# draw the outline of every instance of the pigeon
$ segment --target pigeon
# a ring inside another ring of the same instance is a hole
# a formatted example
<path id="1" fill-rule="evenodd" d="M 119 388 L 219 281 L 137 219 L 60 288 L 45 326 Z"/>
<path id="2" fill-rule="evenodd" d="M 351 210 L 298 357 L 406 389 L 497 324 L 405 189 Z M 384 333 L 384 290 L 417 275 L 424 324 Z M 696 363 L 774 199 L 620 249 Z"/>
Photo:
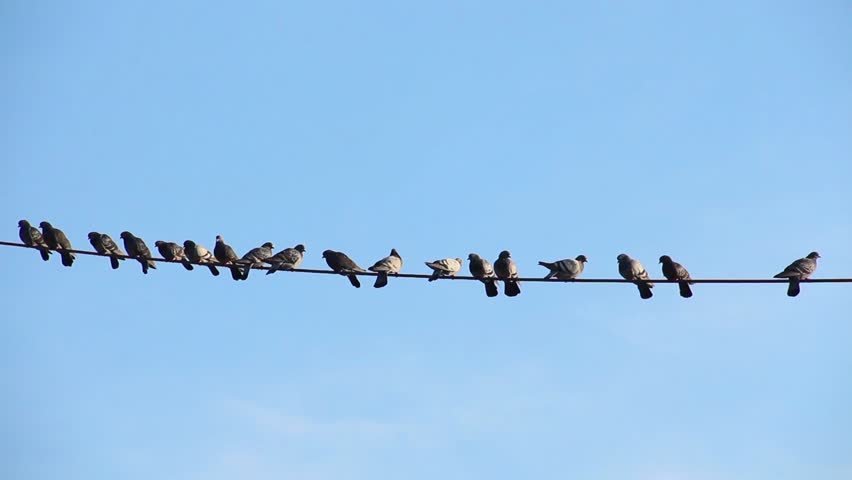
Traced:
<path id="1" fill-rule="evenodd" d="M 555 277 L 560 280 L 571 280 L 577 278 L 583 272 L 585 264 L 588 260 L 584 255 L 579 255 L 574 259 L 565 259 L 554 262 L 547 262 L 541 261 L 537 263 L 551 271 L 543 278 L 548 279 Z"/>
<path id="2" fill-rule="evenodd" d="M 494 270 L 489 262 L 478 255 L 474 253 L 470 253 L 468 258 L 469 262 L 469 269 L 471 274 L 485 284 L 486 295 L 489 297 L 494 297 L 498 295 L 498 291 L 496 283 L 496 278 Z"/>
<path id="3" fill-rule="evenodd" d="M 227 265 L 231 272 L 233 280 L 240 280 L 242 276 L 239 267 L 235 265 L 239 258 L 231 246 L 225 243 L 221 235 L 216 235 L 216 242 L 214 248 L 214 255 L 220 264 Z"/>
<path id="4" fill-rule="evenodd" d="M 41 232 L 30 224 L 27 220 L 21 220 L 18 222 L 19 230 L 19 236 L 21 240 L 25 245 L 36 248 L 39 250 L 41 257 L 44 261 L 48 261 L 51 253 L 49 247 L 45 241 Z"/>
<path id="5" fill-rule="evenodd" d="M 171 261 L 180 261 L 186 270 L 190 271 L 194 269 L 187 256 L 183 247 L 173 242 L 167 242 L 159 240 L 154 243 L 157 249 L 164 259 Z"/>
<path id="6" fill-rule="evenodd" d="M 325 250 L 322 255 L 329 267 L 336 272 L 347 276 L 351 284 L 356 288 L 360 288 L 360 283 L 356 275 L 351 274 L 355 272 L 364 272 L 365 270 L 357 265 L 357 264 L 344 253 L 331 250 Z"/>
<path id="7" fill-rule="evenodd" d="M 241 280 L 246 280 L 252 267 L 255 266 L 262 266 L 264 260 L 274 255 L 273 254 L 274 245 L 270 242 L 266 242 L 260 247 L 255 248 L 246 253 L 237 263 L 238 263 L 245 269 L 241 276 Z"/>
<path id="8" fill-rule="evenodd" d="M 102 234 L 98 232 L 89 232 L 88 237 L 90 242 L 97 252 L 102 255 L 106 255 L 110 256 L 110 262 L 113 269 L 117 269 L 119 266 L 119 260 L 123 261 L 125 254 L 107 234 Z M 118 255 L 123 257 L 116 256 Z"/>
<path id="9" fill-rule="evenodd" d="M 806 257 L 798 259 L 789 265 L 780 273 L 774 276 L 774 278 L 788 278 L 789 280 L 787 295 L 791 297 L 797 296 L 800 292 L 800 280 L 808 279 L 815 271 L 817 267 L 817 259 L 822 257 L 815 251 L 808 254 Z"/>
<path id="10" fill-rule="evenodd" d="M 219 272 L 214 264 L 216 261 L 212 252 L 209 251 L 204 247 L 191 240 L 186 240 L 183 245 L 186 256 L 191 262 L 195 263 L 206 264 L 213 276 L 218 276 Z"/>
<path id="11" fill-rule="evenodd" d="M 403 262 L 402 258 L 396 250 L 393 248 L 388 256 L 376 262 L 375 264 L 368 268 L 368 270 L 378 273 L 374 286 L 376 288 L 381 288 L 387 285 L 388 281 L 388 274 L 391 273 L 398 274 L 402 268 Z"/>
<path id="12" fill-rule="evenodd" d="M 619 254 L 617 257 L 619 272 L 624 279 L 631 281 L 636 284 L 642 299 L 650 299 L 653 295 L 651 290 L 654 286 L 652 282 L 642 281 L 649 279 L 649 275 L 640 262 L 631 258 L 625 254 Z"/>
<path id="13" fill-rule="evenodd" d="M 279 270 L 292 270 L 298 267 L 302 261 L 306 250 L 304 245 L 299 244 L 294 247 L 285 249 L 264 260 L 263 263 L 268 263 L 272 266 L 266 273 L 267 276 Z"/>
<path id="14" fill-rule="evenodd" d="M 671 257 L 667 255 L 660 256 L 659 263 L 662 263 L 662 272 L 665 278 L 669 280 L 678 280 L 678 283 L 680 294 L 683 298 L 690 298 L 693 294 L 689 285 L 692 284 L 689 272 L 680 264 L 673 261 Z"/>
<path id="15" fill-rule="evenodd" d="M 143 273 L 147 274 L 149 268 L 157 269 L 155 262 L 151 258 L 151 253 L 144 241 L 140 238 L 127 231 L 125 231 L 120 234 L 120 238 L 123 240 L 128 256 L 134 258 L 141 264 Z"/>
<path id="16" fill-rule="evenodd" d="M 431 282 L 434 281 L 443 276 L 455 276 L 456 273 L 461 270 L 463 263 L 462 259 L 458 258 L 446 258 L 433 261 L 434 262 L 425 262 L 425 265 L 434 271 L 427 281 Z"/>
<path id="17" fill-rule="evenodd" d="M 504 250 L 499 254 L 499 258 L 494 262 L 494 271 L 497 277 L 504 280 L 504 292 L 506 296 L 513 297 L 519 295 L 521 292 L 519 282 L 513 279 L 518 278 L 518 270 L 514 261 L 512 260 L 510 252 Z"/>
<path id="18" fill-rule="evenodd" d="M 42 230 L 43 238 L 48 247 L 59 252 L 61 257 L 62 264 L 67 267 L 71 267 L 76 257 L 74 253 L 69 250 L 73 249 L 69 240 L 62 230 L 54 227 L 47 221 L 43 221 L 39 224 Z"/>

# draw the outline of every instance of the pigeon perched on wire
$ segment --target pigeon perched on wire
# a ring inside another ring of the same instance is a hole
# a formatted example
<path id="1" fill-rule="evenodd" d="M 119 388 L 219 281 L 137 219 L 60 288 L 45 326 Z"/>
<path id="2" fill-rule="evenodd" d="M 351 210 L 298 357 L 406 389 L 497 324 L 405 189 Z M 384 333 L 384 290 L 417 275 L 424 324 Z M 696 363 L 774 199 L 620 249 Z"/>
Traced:
<path id="1" fill-rule="evenodd" d="M 344 253 L 331 250 L 325 250 L 322 255 L 329 267 L 336 272 L 347 276 L 351 284 L 356 288 L 360 288 L 360 283 L 356 275 L 352 273 L 365 272 L 363 268 L 359 267 L 355 262 Z"/>
<path id="2" fill-rule="evenodd" d="M 808 254 L 806 257 L 796 260 L 786 267 L 782 272 L 775 275 L 774 278 L 785 278 L 789 279 L 787 295 L 791 297 L 797 296 L 800 292 L 800 281 L 808 279 L 815 271 L 817 267 L 817 259 L 822 257 L 815 251 Z"/>
<path id="3" fill-rule="evenodd" d="M 398 274 L 401 270 L 403 263 L 402 259 L 398 252 L 393 248 L 390 252 L 389 256 L 383 258 L 367 269 L 369 270 L 378 273 L 374 286 L 376 288 L 382 288 L 388 284 L 388 273 Z"/>
<path id="4" fill-rule="evenodd" d="M 248 252 L 237 262 L 243 271 L 242 273 L 241 280 L 247 280 L 250 271 L 253 266 L 262 266 L 264 261 L 274 255 L 274 245 L 270 242 L 265 242 L 262 246 L 254 248 Z"/>
<path id="5" fill-rule="evenodd" d="M 575 259 L 565 259 L 552 262 L 539 261 L 538 264 L 550 270 L 548 274 L 543 278 L 550 279 L 554 277 L 560 280 L 571 280 L 577 278 L 583 272 L 585 264 L 588 260 L 584 255 L 578 255 Z"/>
<path id="6" fill-rule="evenodd" d="M 495 261 L 493 266 L 496 276 L 504 281 L 504 292 L 506 296 L 513 297 L 521 293 L 519 283 L 516 279 L 518 278 L 518 270 L 516 265 L 512 258 L 509 251 L 504 250 L 499 254 L 499 258 Z"/>
<path id="7" fill-rule="evenodd" d="M 642 299 L 650 299 L 653 295 L 651 290 L 655 284 L 644 280 L 649 280 L 649 275 L 641 263 L 625 254 L 619 254 L 617 257 L 619 274 L 625 279 L 631 281 L 636 284 Z"/>
<path id="8" fill-rule="evenodd" d="M 279 270 L 292 270 L 298 268 L 302 261 L 306 250 L 304 245 L 299 244 L 294 247 L 285 249 L 266 259 L 262 262 L 271 264 L 271 268 L 266 272 L 266 276 L 272 274 Z"/>
<path id="9" fill-rule="evenodd" d="M 69 250 L 73 249 L 69 240 L 63 231 L 54 227 L 48 221 L 42 221 L 40 224 L 44 240 L 48 247 L 59 252 L 61 257 L 62 264 L 67 267 L 71 267 L 77 256 Z"/>
<path id="10" fill-rule="evenodd" d="M 185 269 L 190 271 L 194 269 L 194 268 L 187 256 L 183 247 L 173 242 L 168 242 L 157 240 L 154 244 L 163 258 L 170 261 L 179 261 L 183 265 Z"/>
<path id="11" fill-rule="evenodd" d="M 89 232 L 88 237 L 91 244 L 96 251 L 97 252 L 102 255 L 109 255 L 112 269 L 117 269 L 119 266 L 119 261 L 123 261 L 125 254 L 107 234 L 102 234 L 98 232 Z"/>
<path id="12" fill-rule="evenodd" d="M 214 249 L 214 255 L 220 264 L 227 265 L 231 273 L 233 280 L 241 280 L 242 274 L 239 268 L 236 264 L 239 258 L 232 247 L 224 242 L 223 236 L 217 234 Z"/>
<path id="13" fill-rule="evenodd" d="M 427 281 L 431 282 L 436 280 L 440 277 L 452 277 L 461 270 L 463 263 L 462 258 L 446 258 L 433 261 L 434 262 L 425 262 L 425 265 L 433 270 L 432 274 Z"/>
<path id="14" fill-rule="evenodd" d="M 147 275 L 149 268 L 157 269 L 156 263 L 152 259 L 151 253 L 144 241 L 140 238 L 127 231 L 120 233 L 120 237 L 123 241 L 126 250 L 129 257 L 135 258 L 141 265 L 143 273 Z"/>
<path id="15" fill-rule="evenodd" d="M 486 295 L 489 297 L 494 297 L 498 295 L 498 289 L 496 283 L 497 279 L 492 265 L 486 260 L 474 253 L 470 253 L 468 258 L 469 262 L 469 270 L 471 275 L 479 279 L 485 286 Z"/>
<path id="16" fill-rule="evenodd" d="M 196 263 L 205 264 L 209 269 L 213 276 L 218 276 L 219 272 L 214 264 L 216 261 L 212 252 L 211 252 L 204 247 L 191 240 L 186 240 L 183 245 L 186 256 L 191 262 Z"/>
<path id="17" fill-rule="evenodd" d="M 667 255 L 660 256 L 659 263 L 662 263 L 662 272 L 665 278 L 669 280 L 677 280 L 680 294 L 684 298 L 690 298 L 693 294 L 690 287 L 691 281 L 690 273 L 680 264 L 673 261 L 671 257 Z"/>
<path id="18" fill-rule="evenodd" d="M 19 230 L 19 236 L 21 240 L 25 245 L 37 248 L 39 250 L 41 257 L 44 261 L 48 261 L 51 253 L 49 247 L 45 241 L 41 232 L 30 224 L 27 220 L 21 220 L 18 222 Z"/>

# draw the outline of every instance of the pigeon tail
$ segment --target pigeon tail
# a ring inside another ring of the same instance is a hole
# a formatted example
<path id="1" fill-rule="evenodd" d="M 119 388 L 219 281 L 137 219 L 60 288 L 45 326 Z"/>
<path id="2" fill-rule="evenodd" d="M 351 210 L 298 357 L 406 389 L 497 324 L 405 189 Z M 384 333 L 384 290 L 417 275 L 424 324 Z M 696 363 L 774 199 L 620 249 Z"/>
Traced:
<path id="1" fill-rule="evenodd" d="M 428 280 L 430 282 L 437 280 L 441 274 L 439 270 L 434 270 Z"/>
<path id="2" fill-rule="evenodd" d="M 790 277 L 789 282 L 787 293 L 788 296 L 793 297 L 797 296 L 800 292 L 800 279 L 797 277 Z"/>
<path id="3" fill-rule="evenodd" d="M 351 274 L 347 276 L 349 280 L 353 287 L 358 288 L 360 288 L 361 285 L 359 280 L 356 275 Z"/>
<path id="4" fill-rule="evenodd" d="M 517 281 L 504 281 L 504 291 L 505 295 L 510 297 L 514 297 L 520 294 L 521 292 L 519 284 Z"/>
<path id="5" fill-rule="evenodd" d="M 51 253 L 48 249 L 44 248 L 39 248 L 40 254 L 41 254 L 41 258 L 45 261 L 49 261 L 49 256 Z"/>
<path id="6" fill-rule="evenodd" d="M 183 259 L 181 262 L 185 269 L 189 271 L 192 271 L 194 268 L 192 264 L 190 263 L 188 259 Z"/>
<path id="7" fill-rule="evenodd" d="M 61 257 L 61 261 L 63 265 L 67 267 L 71 267 L 76 257 L 73 253 L 65 251 L 61 251 L 60 253 Z"/>
<path id="8" fill-rule="evenodd" d="M 492 281 L 486 281 L 485 283 L 485 287 L 486 295 L 489 297 L 495 297 L 499 294 L 497 285 L 495 281 L 491 280 Z"/>
<path id="9" fill-rule="evenodd" d="M 388 283 L 388 276 L 387 272 L 378 272 L 378 274 L 376 280 L 374 284 L 374 288 L 381 288 L 387 285 Z"/>
<path id="10" fill-rule="evenodd" d="M 213 276 L 217 276 L 220 274 L 216 266 L 212 265 L 207 265 L 210 271 Z"/>
<path id="11" fill-rule="evenodd" d="M 114 256 L 110 256 L 110 261 L 112 269 L 118 269 L 119 267 L 119 260 L 118 258 Z"/>
<path id="12" fill-rule="evenodd" d="M 678 283 L 680 294 L 680 296 L 684 298 L 688 298 L 692 297 L 693 294 L 689 285 L 688 282 L 683 281 Z"/>
<path id="13" fill-rule="evenodd" d="M 238 281 L 241 279 L 241 273 L 239 267 L 235 266 L 229 266 L 228 268 L 230 269 L 232 278 L 233 280 Z"/>
<path id="14" fill-rule="evenodd" d="M 637 287 L 640 293 L 640 297 L 643 299 L 650 299 L 653 295 L 651 288 L 648 284 L 644 283 L 638 283 Z"/>

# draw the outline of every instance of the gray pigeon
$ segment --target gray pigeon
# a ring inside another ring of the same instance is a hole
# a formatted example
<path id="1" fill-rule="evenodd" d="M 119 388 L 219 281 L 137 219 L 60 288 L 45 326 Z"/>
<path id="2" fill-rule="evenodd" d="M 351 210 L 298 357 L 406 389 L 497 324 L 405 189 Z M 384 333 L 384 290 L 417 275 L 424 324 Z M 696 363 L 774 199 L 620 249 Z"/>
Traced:
<path id="1" fill-rule="evenodd" d="M 187 256 L 183 247 L 173 242 L 168 242 L 157 240 L 154 244 L 163 258 L 170 261 L 177 261 L 181 262 L 185 269 L 190 271 L 194 269 Z"/>
<path id="2" fill-rule="evenodd" d="M 40 224 L 44 240 L 48 247 L 59 252 L 61 257 L 62 264 L 67 267 L 71 267 L 76 257 L 74 253 L 69 250 L 73 250 L 69 240 L 62 230 L 54 227 L 48 222 L 42 221 Z"/>
<path id="3" fill-rule="evenodd" d="M 157 269 L 155 262 L 152 259 L 151 253 L 144 241 L 140 238 L 127 231 L 125 231 L 120 234 L 120 238 L 123 240 L 125 248 L 129 257 L 134 258 L 141 264 L 143 273 L 147 274 L 149 268 Z"/>
<path id="4" fill-rule="evenodd" d="M 497 277 L 504 281 L 504 292 L 506 296 L 513 297 L 521 293 L 519 283 L 516 279 L 518 278 L 518 270 L 514 261 L 512 260 L 510 252 L 504 250 L 499 254 L 499 258 L 494 262 L 494 271 Z"/>
<path id="5" fill-rule="evenodd" d="M 494 297 L 498 295 L 498 289 L 496 283 L 497 279 L 492 265 L 486 260 L 474 253 L 470 253 L 468 258 L 469 262 L 469 270 L 472 275 L 477 278 L 485 284 L 486 295 L 489 297 Z"/>
<path id="6" fill-rule="evenodd" d="M 232 247 L 225 243 L 223 237 L 220 235 L 216 235 L 216 242 L 214 248 L 214 255 L 220 264 L 227 265 L 231 272 L 233 280 L 240 280 L 242 276 L 239 267 L 235 265 L 239 258 Z"/>
<path id="7" fill-rule="evenodd" d="M 662 272 L 665 278 L 669 280 L 678 280 L 678 283 L 680 294 L 683 298 L 690 298 L 693 294 L 689 285 L 692 284 L 689 272 L 680 264 L 673 261 L 671 257 L 667 255 L 660 256 L 659 263 L 662 263 Z"/>
<path id="8" fill-rule="evenodd" d="M 377 272 L 378 275 L 374 284 L 374 288 L 382 288 L 388 284 L 388 273 L 398 274 L 401 270 L 403 263 L 402 259 L 398 252 L 394 249 L 392 249 L 389 255 L 378 261 L 367 269 L 373 272 Z"/>
<path id="9" fill-rule="evenodd" d="M 237 262 L 243 270 L 241 280 L 246 280 L 252 267 L 255 266 L 262 266 L 264 261 L 274 255 L 274 245 L 270 242 L 265 242 L 261 247 L 253 248 L 248 252 Z"/>
<path id="10" fill-rule="evenodd" d="M 788 278 L 789 282 L 787 294 L 791 297 L 797 296 L 800 292 L 800 281 L 809 278 L 815 271 L 817 267 L 817 259 L 822 257 L 815 251 L 808 254 L 806 257 L 798 259 L 786 267 L 782 272 L 775 275 L 774 278 Z"/>
<path id="11" fill-rule="evenodd" d="M 347 276 L 351 284 L 356 288 L 360 288 L 360 283 L 356 275 L 352 273 L 365 272 L 365 270 L 357 265 L 357 264 L 344 253 L 331 250 L 325 250 L 322 255 L 331 269 L 336 272 Z"/>
<path id="12" fill-rule="evenodd" d="M 21 220 L 18 222 L 19 230 L 19 236 L 21 240 L 25 245 L 36 248 L 39 250 L 41 257 L 44 261 L 48 261 L 51 253 L 49 247 L 45 241 L 41 232 L 30 224 L 27 220 Z"/>
<path id="13" fill-rule="evenodd" d="M 102 255 L 108 255 L 110 258 L 110 262 L 113 269 L 117 269 L 119 266 L 119 261 L 123 261 L 125 254 L 107 234 L 102 234 L 98 232 L 89 232 L 88 237 L 90 242 L 97 252 Z"/>
<path id="14" fill-rule="evenodd" d="M 216 261 L 212 252 L 211 252 L 201 245 L 198 244 L 191 240 L 186 240 L 184 243 L 184 250 L 189 261 L 194 263 L 205 264 L 209 269 L 213 276 L 218 276 L 219 272 L 215 265 Z"/>
<path id="15" fill-rule="evenodd" d="M 625 254 L 619 254 L 617 257 L 619 274 L 625 279 L 631 281 L 636 284 L 642 299 L 650 299 L 653 295 L 651 290 L 654 286 L 652 282 L 642 281 L 649 279 L 649 275 L 640 262 L 631 258 Z"/>
<path id="16" fill-rule="evenodd" d="M 537 263 L 551 271 L 543 278 L 548 279 L 555 277 L 560 280 L 569 280 L 577 278 L 583 272 L 585 264 L 588 260 L 584 255 L 579 255 L 574 259 L 565 259 L 554 262 L 547 262 L 541 261 Z"/>
<path id="17" fill-rule="evenodd" d="M 306 250 L 304 245 L 299 244 L 294 247 L 285 249 L 266 259 L 263 262 L 271 265 L 271 267 L 266 273 L 267 276 L 279 270 L 292 270 L 298 268 L 302 261 Z"/>
<path id="18" fill-rule="evenodd" d="M 434 262 L 425 262 L 425 265 L 434 271 L 427 281 L 431 282 L 434 281 L 443 276 L 447 276 L 451 277 L 461 270 L 463 263 L 462 259 L 458 258 L 446 258 L 433 261 Z"/>

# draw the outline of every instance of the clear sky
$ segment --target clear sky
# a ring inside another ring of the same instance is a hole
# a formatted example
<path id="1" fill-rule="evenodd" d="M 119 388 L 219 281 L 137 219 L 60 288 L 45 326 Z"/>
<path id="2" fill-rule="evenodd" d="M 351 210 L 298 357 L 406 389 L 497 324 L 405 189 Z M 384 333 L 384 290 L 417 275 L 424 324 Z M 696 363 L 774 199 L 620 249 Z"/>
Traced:
<path id="1" fill-rule="evenodd" d="M 814 249 L 823 255 L 817 277 L 852 276 L 852 7 L 845 1 L 592 2 L 564 1 L 297 2 L 43 1 L 8 0 L 0 3 L 0 239 L 15 241 L 18 219 L 53 221 L 80 248 L 88 248 L 87 231 L 132 231 L 147 241 L 192 239 L 211 248 L 218 233 L 241 253 L 264 242 L 308 246 L 304 267 L 324 268 L 323 249 L 343 250 L 363 266 L 399 249 L 408 272 L 426 273 L 425 260 L 511 250 L 523 276 L 544 276 L 536 261 L 587 255 L 586 277 L 614 277 L 618 253 L 630 253 L 659 277 L 658 256 L 668 253 L 698 277 L 769 277 Z M 693 299 L 681 300 L 674 285 L 659 285 L 651 301 L 642 301 L 633 285 L 525 284 L 521 297 L 487 299 L 479 283 L 392 279 L 386 289 L 352 288 L 343 277 L 255 273 L 246 283 L 166 264 L 146 276 L 131 261 L 112 272 L 106 259 L 82 257 L 69 269 L 25 249 L 0 248 L 0 478 L 18 479 L 321 480 L 330 479 L 581 479 L 585 480 L 852 479 L 852 286 L 837 284 L 805 285 L 799 298 L 787 298 L 784 285 L 696 285 Z"/>

